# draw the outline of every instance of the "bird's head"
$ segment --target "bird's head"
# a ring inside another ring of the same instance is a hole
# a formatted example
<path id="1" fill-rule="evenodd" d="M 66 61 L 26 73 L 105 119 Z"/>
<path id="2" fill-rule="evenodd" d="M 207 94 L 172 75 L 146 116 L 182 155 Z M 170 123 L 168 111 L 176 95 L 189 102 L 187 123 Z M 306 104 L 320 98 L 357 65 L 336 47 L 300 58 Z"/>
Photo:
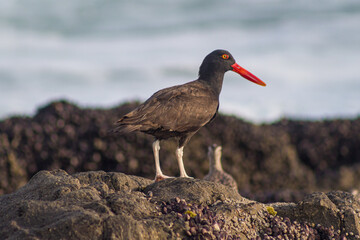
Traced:
<path id="1" fill-rule="evenodd" d="M 213 145 L 208 146 L 208 158 L 210 158 L 211 160 L 211 158 L 215 159 L 219 158 L 220 159 L 221 157 L 222 147 L 216 144 L 211 144 Z"/>
<path id="2" fill-rule="evenodd" d="M 224 50 L 215 50 L 206 56 L 201 65 L 199 72 L 199 76 L 205 76 L 216 73 L 224 73 L 231 70 L 239 74 L 246 79 L 262 86 L 266 86 L 266 84 L 254 75 L 245 69 L 238 65 L 232 55 L 228 51 Z"/>

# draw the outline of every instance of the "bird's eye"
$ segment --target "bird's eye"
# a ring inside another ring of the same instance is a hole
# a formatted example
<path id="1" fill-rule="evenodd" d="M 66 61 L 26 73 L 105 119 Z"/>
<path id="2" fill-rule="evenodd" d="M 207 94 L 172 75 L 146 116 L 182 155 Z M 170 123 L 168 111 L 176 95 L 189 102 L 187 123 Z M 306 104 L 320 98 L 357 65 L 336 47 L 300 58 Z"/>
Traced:
<path id="1" fill-rule="evenodd" d="M 226 60 L 227 59 L 229 59 L 229 55 L 228 54 L 224 54 L 223 53 L 222 58 Z"/>

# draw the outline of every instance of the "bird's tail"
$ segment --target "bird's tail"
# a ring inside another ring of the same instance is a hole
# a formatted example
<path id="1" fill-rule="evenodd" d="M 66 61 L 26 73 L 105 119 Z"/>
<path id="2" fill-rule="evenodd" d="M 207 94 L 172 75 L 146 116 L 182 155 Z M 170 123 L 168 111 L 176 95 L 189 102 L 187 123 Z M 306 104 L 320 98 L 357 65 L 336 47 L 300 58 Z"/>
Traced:
<path id="1" fill-rule="evenodd" d="M 117 133 L 124 134 L 139 130 L 141 130 L 140 129 L 142 125 L 141 125 L 139 117 L 135 116 L 134 117 L 134 112 L 135 111 L 131 112 L 121 118 L 114 123 L 115 127 L 110 131 L 113 133 Z"/>
<path id="2" fill-rule="evenodd" d="M 124 134 L 139 130 L 140 126 L 138 125 L 130 125 L 118 123 L 116 123 L 115 129 L 114 127 L 111 131 L 111 133 L 115 133 Z"/>

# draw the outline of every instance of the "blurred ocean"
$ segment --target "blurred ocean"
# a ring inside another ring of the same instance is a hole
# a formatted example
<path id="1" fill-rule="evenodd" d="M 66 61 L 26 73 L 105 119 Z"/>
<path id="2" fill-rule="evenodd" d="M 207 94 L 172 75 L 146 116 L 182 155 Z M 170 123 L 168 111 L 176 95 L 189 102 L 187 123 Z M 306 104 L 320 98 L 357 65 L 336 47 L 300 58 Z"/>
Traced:
<path id="1" fill-rule="evenodd" d="M 239 64 L 269 84 L 265 88 L 254 84 L 231 72 L 226 73 L 220 101 L 220 111 L 236 115 L 255 122 L 272 121 L 284 116 L 317 119 L 327 117 L 352 117 L 360 115 L 360 0 L 296 0 L 292 1 L 278 0 L 230 0 L 226 1 L 206 0 L 193 1 L 175 0 L 130 1 L 118 0 L 68 0 L 60 1 L 38 0 L 9 0 L 0 2 L 0 119 L 16 114 L 35 114 L 35 109 L 51 100 L 65 98 L 82 106 L 93 107 L 111 107 L 127 100 L 145 100 L 154 92 L 162 88 L 187 82 L 197 78 L 198 68 L 205 56 L 214 49 L 226 49 L 231 52 Z"/>

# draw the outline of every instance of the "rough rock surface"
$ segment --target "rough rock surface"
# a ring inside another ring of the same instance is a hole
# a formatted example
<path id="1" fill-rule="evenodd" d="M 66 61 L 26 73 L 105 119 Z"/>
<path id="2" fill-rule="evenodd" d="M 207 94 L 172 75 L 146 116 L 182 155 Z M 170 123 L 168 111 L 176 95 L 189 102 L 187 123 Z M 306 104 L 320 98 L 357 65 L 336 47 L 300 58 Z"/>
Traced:
<path id="1" fill-rule="evenodd" d="M 40 171 L 24 186 L 13 193 L 0 196 L 0 236 L 4 239 L 359 239 L 359 202 L 350 194 L 343 192 L 317 193 L 310 195 L 303 201 L 296 204 L 286 203 L 267 205 L 243 198 L 233 190 L 220 184 L 206 181 L 181 178 L 167 179 L 157 183 L 141 177 L 131 176 L 121 173 L 94 171 L 79 173 L 71 175 L 62 170 Z"/>
<path id="2" fill-rule="evenodd" d="M 263 202 L 288 201 L 299 201 L 308 193 L 315 191 L 343 190 L 350 191 L 360 188 L 360 118 L 349 120 L 300 121 L 284 119 L 272 124 L 255 125 L 234 117 L 219 114 L 214 121 L 199 131 L 191 140 L 184 150 L 184 161 L 187 172 L 194 177 L 200 179 L 206 175 L 208 170 L 207 151 L 208 146 L 215 143 L 223 147 L 222 163 L 225 171 L 231 174 L 237 181 L 241 195 Z M 153 138 L 144 134 L 138 133 L 121 136 L 109 136 L 108 131 L 117 118 L 135 108 L 136 103 L 125 104 L 113 109 L 85 109 L 64 101 L 51 103 L 39 109 L 34 117 L 14 117 L 0 121 L 0 194 L 12 192 L 22 186 L 36 173 L 41 170 L 63 169 L 70 173 L 99 170 L 122 172 L 128 174 L 150 178 L 154 177 L 154 163 L 151 146 Z M 174 153 L 176 146 L 175 141 L 163 142 L 160 154 L 161 165 L 165 174 L 177 176 L 178 170 Z"/>

